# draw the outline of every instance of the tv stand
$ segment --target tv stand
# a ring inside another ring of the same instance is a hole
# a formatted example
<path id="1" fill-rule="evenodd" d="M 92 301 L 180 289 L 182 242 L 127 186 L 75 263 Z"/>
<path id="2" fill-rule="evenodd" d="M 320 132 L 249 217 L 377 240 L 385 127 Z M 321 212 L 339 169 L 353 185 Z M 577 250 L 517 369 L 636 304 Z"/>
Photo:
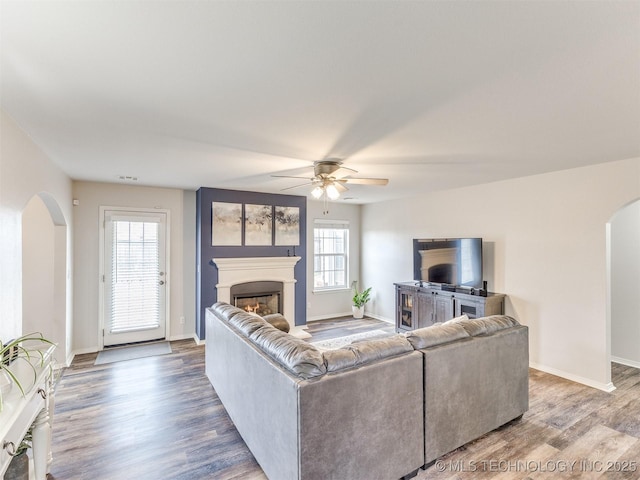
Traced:
<path id="1" fill-rule="evenodd" d="M 439 322 L 443 322 L 455 317 L 466 314 L 470 318 L 478 318 L 490 315 L 504 314 L 504 294 L 494 293 L 479 289 L 454 288 L 450 290 L 424 282 L 405 282 L 394 284 L 396 289 L 396 331 L 401 332 L 429 326 Z"/>

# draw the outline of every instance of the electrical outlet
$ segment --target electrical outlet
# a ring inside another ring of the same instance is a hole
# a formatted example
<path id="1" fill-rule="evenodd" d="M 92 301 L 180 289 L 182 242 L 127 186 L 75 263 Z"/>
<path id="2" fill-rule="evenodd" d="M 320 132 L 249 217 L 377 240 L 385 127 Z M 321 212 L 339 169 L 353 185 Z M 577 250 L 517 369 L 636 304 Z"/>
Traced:
<path id="1" fill-rule="evenodd" d="M 185 319 L 184 316 L 181 316 L 180 319 L 180 324 L 184 324 L 185 323 Z"/>

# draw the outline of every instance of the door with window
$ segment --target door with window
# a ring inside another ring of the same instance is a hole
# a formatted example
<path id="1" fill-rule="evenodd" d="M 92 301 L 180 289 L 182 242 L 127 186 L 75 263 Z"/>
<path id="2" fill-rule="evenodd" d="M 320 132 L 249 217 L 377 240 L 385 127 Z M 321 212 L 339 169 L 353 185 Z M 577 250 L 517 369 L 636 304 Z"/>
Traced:
<path id="1" fill-rule="evenodd" d="M 105 347 L 116 345 L 157 340 L 166 338 L 166 297 L 167 293 L 166 256 L 166 235 L 167 215 L 163 212 L 130 212 L 114 210 L 104 210 L 104 290 L 103 343 Z"/>

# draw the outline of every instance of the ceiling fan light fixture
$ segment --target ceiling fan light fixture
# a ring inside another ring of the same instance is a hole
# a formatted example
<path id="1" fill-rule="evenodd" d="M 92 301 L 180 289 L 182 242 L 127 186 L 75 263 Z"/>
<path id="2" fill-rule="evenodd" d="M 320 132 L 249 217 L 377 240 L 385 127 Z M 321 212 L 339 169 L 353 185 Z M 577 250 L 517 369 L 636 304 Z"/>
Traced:
<path id="1" fill-rule="evenodd" d="M 317 186 L 311 191 L 311 195 L 316 199 L 320 199 L 322 196 L 324 192 L 324 190 L 322 187 L 318 186 Z"/>
<path id="2" fill-rule="evenodd" d="M 333 200 L 337 200 L 340 196 L 340 193 L 334 184 L 330 184 L 326 186 L 326 193 L 329 199 Z"/>

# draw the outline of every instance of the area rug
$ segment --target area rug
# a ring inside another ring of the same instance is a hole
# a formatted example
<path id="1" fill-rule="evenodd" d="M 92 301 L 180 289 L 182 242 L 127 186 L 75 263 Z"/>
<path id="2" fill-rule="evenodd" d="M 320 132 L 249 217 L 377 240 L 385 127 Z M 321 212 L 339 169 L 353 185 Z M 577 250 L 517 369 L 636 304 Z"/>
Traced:
<path id="1" fill-rule="evenodd" d="M 380 337 L 380 338 L 389 336 L 391 335 L 383 330 L 374 330 L 372 331 L 364 332 L 326 340 L 311 342 L 314 346 L 320 350 L 335 350 L 347 345 L 355 341 L 366 339 L 371 339 L 375 337 Z"/>
<path id="2" fill-rule="evenodd" d="M 156 343 L 115 348 L 99 352 L 94 365 L 99 365 L 153 356 L 163 355 L 173 353 L 169 342 L 160 342 Z"/>

